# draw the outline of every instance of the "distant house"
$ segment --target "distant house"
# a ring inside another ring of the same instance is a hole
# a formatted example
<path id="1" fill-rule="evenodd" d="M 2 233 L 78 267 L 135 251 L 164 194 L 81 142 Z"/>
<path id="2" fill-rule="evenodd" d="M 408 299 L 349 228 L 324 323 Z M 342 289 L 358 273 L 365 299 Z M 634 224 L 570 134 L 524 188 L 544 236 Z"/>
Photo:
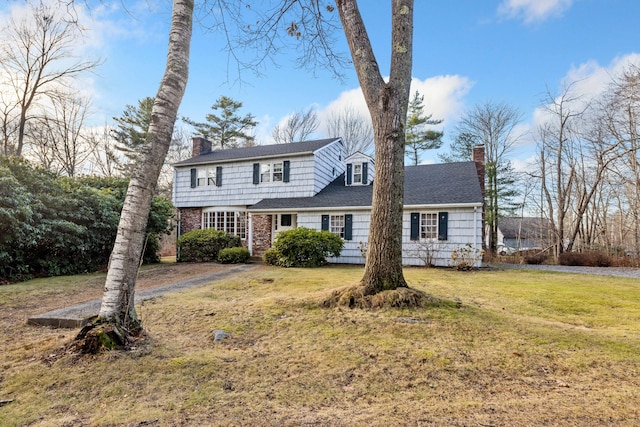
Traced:
<path id="1" fill-rule="evenodd" d="M 335 263 L 364 263 L 363 251 L 368 240 L 375 162 L 371 157 L 359 152 L 347 157 L 341 138 L 211 151 L 211 143 L 203 138 L 194 138 L 193 157 L 174 164 L 174 181 L 173 202 L 179 212 L 179 233 L 201 228 L 215 228 L 238 235 L 253 255 L 258 256 L 270 247 L 279 232 L 299 227 L 331 231 L 344 239 L 345 245 L 340 257 L 329 259 Z M 482 236 L 482 188 L 484 165 L 480 162 L 464 162 L 406 167 L 403 224 L 403 262 L 407 265 L 424 265 L 427 256 L 433 265 L 449 265 L 451 252 L 468 244 L 480 252 Z M 475 158 L 483 160 L 483 151 L 478 151 Z"/>
<path id="2" fill-rule="evenodd" d="M 552 226 L 548 219 L 537 217 L 504 217 L 499 219 L 498 226 L 498 254 L 505 255 L 524 250 L 543 249 L 549 247 L 551 243 L 551 238 Z"/>

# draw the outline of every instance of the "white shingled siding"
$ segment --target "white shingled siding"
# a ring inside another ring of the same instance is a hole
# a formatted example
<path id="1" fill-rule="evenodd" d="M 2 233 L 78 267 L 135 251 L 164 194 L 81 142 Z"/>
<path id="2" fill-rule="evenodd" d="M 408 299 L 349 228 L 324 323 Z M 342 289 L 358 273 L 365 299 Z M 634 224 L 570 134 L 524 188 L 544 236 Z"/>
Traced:
<path id="1" fill-rule="evenodd" d="M 424 265 L 425 250 L 433 250 L 433 264 L 439 266 L 451 266 L 451 251 L 465 247 L 467 243 L 471 244 L 475 251 L 479 254 L 481 249 L 481 231 L 482 221 L 480 207 L 475 213 L 473 207 L 457 208 L 450 208 L 443 207 L 436 209 L 414 209 L 406 210 L 403 215 L 403 265 Z M 367 242 L 369 229 L 370 211 L 332 211 L 322 212 L 306 212 L 298 214 L 298 227 L 306 227 L 321 230 L 321 215 L 326 214 L 336 215 L 353 214 L 352 241 L 345 241 L 345 245 L 340 257 L 328 259 L 333 263 L 363 264 L 364 262 L 360 249 L 363 242 Z M 410 240 L 410 212 L 448 212 L 448 240 L 440 242 L 436 240 L 429 243 L 420 243 Z M 480 266 L 480 258 L 475 265 Z"/>
<path id="2" fill-rule="evenodd" d="M 173 202 L 176 207 L 193 207 L 227 205 L 251 205 L 265 198 L 294 197 L 309 197 L 314 195 L 314 159 L 312 155 L 307 156 L 285 157 L 260 161 L 254 160 L 204 165 L 199 167 L 222 166 L 222 185 L 218 187 L 213 185 L 191 188 L 191 169 L 198 166 L 177 167 L 175 172 Z M 280 162 L 284 160 L 290 160 L 290 182 L 262 182 L 258 184 L 253 184 L 253 163 Z"/>
<path id="3" fill-rule="evenodd" d="M 345 153 L 343 143 L 333 143 L 323 147 L 315 152 L 315 177 L 314 195 L 318 193 L 330 183 L 338 176 L 345 172 L 345 162 L 344 164 Z"/>

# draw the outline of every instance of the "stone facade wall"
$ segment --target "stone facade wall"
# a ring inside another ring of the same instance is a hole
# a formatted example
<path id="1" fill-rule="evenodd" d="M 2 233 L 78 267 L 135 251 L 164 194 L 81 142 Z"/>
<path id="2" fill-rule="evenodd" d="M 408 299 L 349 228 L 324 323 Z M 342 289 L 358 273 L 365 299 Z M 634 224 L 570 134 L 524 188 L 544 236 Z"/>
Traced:
<path id="1" fill-rule="evenodd" d="M 253 256 L 261 256 L 265 251 L 271 247 L 272 235 L 272 215 L 252 215 L 253 239 L 253 246 L 252 250 Z"/>
<path id="2" fill-rule="evenodd" d="M 202 208 L 179 208 L 180 216 L 180 233 L 183 234 L 192 230 L 201 228 L 202 218 Z"/>

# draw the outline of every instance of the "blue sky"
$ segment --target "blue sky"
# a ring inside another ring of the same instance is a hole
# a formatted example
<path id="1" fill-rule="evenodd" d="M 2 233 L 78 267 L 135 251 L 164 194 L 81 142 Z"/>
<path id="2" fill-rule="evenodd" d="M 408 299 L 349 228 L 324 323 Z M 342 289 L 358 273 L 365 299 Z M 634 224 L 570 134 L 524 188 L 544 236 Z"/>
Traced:
<path id="1" fill-rule="evenodd" d="M 563 81 L 580 80 L 580 89 L 587 97 L 598 93 L 607 83 L 608 78 L 629 61 L 640 63 L 640 27 L 637 22 L 640 12 L 640 0 L 457 0 L 437 1 L 415 0 L 415 15 L 413 87 L 425 95 L 426 109 L 436 118 L 444 118 L 445 145 L 451 140 L 457 120 L 469 106 L 489 100 L 508 103 L 519 109 L 523 115 L 523 123 L 519 130 L 524 133 L 535 126 L 537 112 L 546 91 L 557 92 Z M 247 72 L 242 74 L 243 84 L 238 83 L 235 68 L 223 50 L 223 35 L 206 30 L 196 22 L 192 44 L 190 81 L 179 113 L 194 120 L 203 120 L 218 96 L 225 95 L 244 103 L 243 112 L 254 114 L 259 122 L 256 135 L 259 143 L 270 143 L 270 130 L 290 112 L 314 106 L 321 119 L 348 102 L 366 112 L 354 70 L 346 68 L 344 81 L 338 81 L 327 72 L 318 72 L 316 76 L 295 67 L 292 55 L 282 55 L 275 58 L 278 65 L 265 69 L 263 78 Z M 125 13 L 120 2 L 99 4 L 81 16 L 89 30 L 85 43 L 78 51 L 83 55 L 103 58 L 104 64 L 81 85 L 93 98 L 94 123 L 101 124 L 122 113 L 126 104 L 136 104 L 138 99 L 155 94 L 164 69 L 171 2 L 164 1 L 128 3 L 129 13 Z M 382 71 L 387 75 L 390 46 L 390 0 L 360 0 L 360 6 Z M 525 137 L 513 153 L 514 160 L 521 166 L 531 154 L 530 138 Z M 10 8 L 19 7 L 23 2 L 9 2 L 0 6 L 0 19 L 5 19 Z M 422 157 L 425 162 L 436 162 L 436 152 L 427 152 Z M 343 36 L 339 34 L 336 48 L 347 51 Z"/>

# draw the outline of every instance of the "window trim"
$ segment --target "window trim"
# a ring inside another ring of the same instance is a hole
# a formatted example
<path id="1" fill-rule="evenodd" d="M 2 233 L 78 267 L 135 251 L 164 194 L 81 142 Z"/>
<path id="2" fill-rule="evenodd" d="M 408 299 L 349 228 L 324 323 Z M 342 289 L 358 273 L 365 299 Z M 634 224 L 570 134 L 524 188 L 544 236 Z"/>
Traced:
<path id="1" fill-rule="evenodd" d="M 280 160 L 276 161 L 270 162 L 253 163 L 253 184 L 270 183 L 286 183 L 290 182 L 290 160 Z"/>
<path id="2" fill-rule="evenodd" d="M 226 231 L 231 234 L 238 236 L 243 240 L 248 239 L 248 215 L 247 211 L 228 209 L 210 209 L 202 211 L 201 220 L 201 229 L 207 229 L 212 228 L 216 230 Z"/>

